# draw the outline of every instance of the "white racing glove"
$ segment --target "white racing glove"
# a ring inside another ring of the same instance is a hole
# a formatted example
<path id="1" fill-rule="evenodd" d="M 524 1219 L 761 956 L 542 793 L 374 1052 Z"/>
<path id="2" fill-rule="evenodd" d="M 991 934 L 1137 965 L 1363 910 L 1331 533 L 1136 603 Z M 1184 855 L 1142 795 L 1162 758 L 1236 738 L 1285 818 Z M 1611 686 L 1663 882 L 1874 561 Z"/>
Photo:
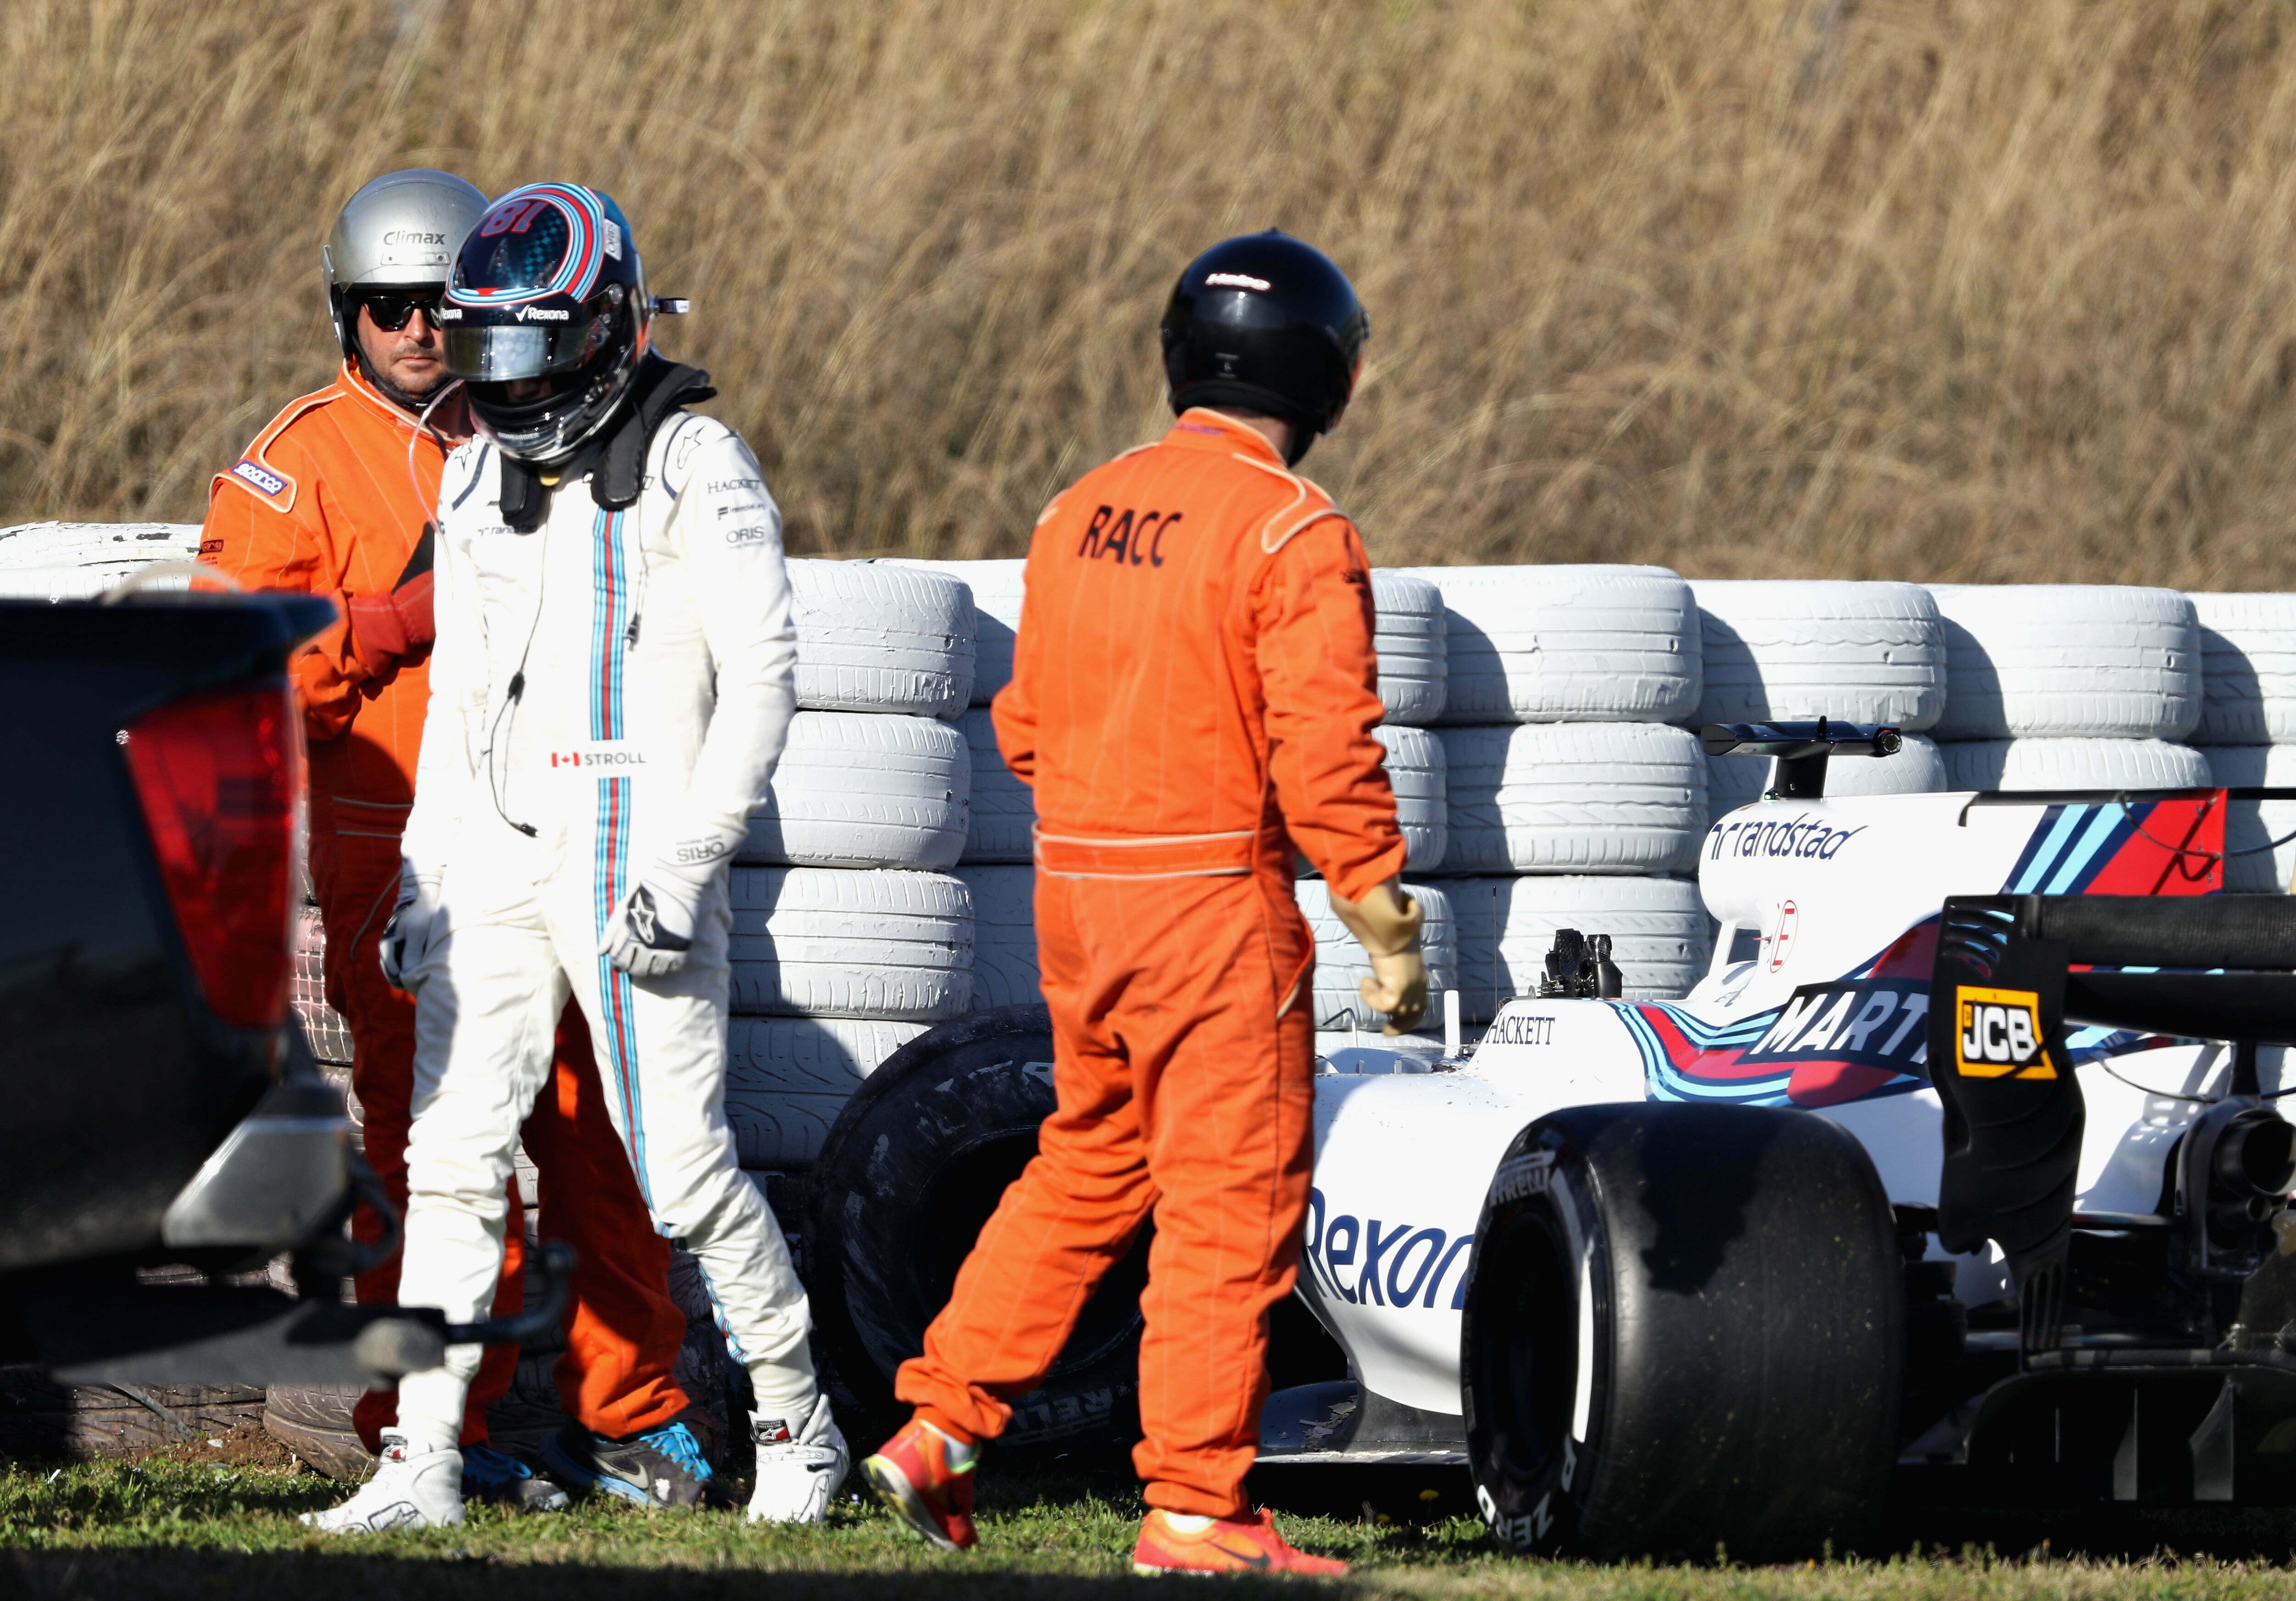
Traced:
<path id="1" fill-rule="evenodd" d="M 419 875 L 412 863 L 402 861 L 398 897 L 381 940 L 379 952 L 382 973 L 392 989 L 411 993 L 419 986 L 423 961 L 436 935 L 442 901 L 439 877 Z"/>
<path id="2" fill-rule="evenodd" d="M 718 869 L 721 852 L 699 863 L 663 859 L 645 874 L 609 919 L 598 950 L 615 968 L 638 980 L 658 979 L 677 972 L 685 964 L 694 936 L 702 892 Z M 689 849 L 680 854 L 698 854 Z"/>

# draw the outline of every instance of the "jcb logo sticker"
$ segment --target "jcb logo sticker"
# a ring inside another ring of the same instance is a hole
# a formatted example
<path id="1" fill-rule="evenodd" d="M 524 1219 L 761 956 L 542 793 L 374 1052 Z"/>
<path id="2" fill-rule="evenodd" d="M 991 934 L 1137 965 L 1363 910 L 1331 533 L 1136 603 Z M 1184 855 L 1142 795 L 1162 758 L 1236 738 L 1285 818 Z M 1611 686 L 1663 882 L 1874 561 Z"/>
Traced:
<path id="1" fill-rule="evenodd" d="M 2047 1056 L 2040 1023 L 2039 998 L 2034 992 L 1961 987 L 1957 989 L 1956 1066 L 1963 1076 L 1979 1078 L 2014 1077 L 2038 1080 L 2056 1078 L 2057 1070 Z"/>

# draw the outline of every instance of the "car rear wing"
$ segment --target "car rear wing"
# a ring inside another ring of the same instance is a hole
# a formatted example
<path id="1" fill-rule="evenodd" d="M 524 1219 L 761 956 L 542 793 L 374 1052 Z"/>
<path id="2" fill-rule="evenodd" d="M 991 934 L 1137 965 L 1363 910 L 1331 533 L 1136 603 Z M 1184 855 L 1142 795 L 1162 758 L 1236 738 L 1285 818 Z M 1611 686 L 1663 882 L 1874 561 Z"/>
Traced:
<path id="1" fill-rule="evenodd" d="M 2258 1042 L 2296 1043 L 2296 897 L 2026 895 L 1951 896 L 1945 902 L 1932 977 L 1927 1066 L 1945 1110 L 1938 1235 L 1948 1251 L 1976 1252 L 1989 1239 L 2003 1248 L 2023 1303 L 2026 1350 L 2054 1349 L 2085 1119 L 2083 1099 L 2066 1044 L 2067 1022 L 2233 1044 L 2235 1069 L 2229 1093 L 2194 1123 L 2178 1158 L 2177 1215 L 2161 1222 L 2185 1230 L 2191 1265 L 2203 1274 L 2254 1254 L 2238 1223 L 2277 1187 L 2284 1194 L 2289 1126 L 2262 1104 L 2253 1052 Z"/>

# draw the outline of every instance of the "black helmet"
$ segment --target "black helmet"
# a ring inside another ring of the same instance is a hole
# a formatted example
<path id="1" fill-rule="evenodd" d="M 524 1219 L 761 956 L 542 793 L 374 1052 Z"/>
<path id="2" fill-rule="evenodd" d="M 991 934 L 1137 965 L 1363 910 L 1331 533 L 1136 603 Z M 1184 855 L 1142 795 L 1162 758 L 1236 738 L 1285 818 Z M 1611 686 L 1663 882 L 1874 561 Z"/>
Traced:
<path id="1" fill-rule="evenodd" d="M 1292 462 L 1304 455 L 1313 437 L 1336 426 L 1350 397 L 1370 323 L 1347 276 L 1320 250 L 1275 230 L 1226 240 L 1200 255 L 1180 275 L 1161 323 L 1161 339 L 1173 408 L 1230 405 L 1275 415 L 1295 424 Z"/>
<path id="2" fill-rule="evenodd" d="M 465 382 L 475 427 L 509 457 L 546 462 L 567 455 L 613 416 L 650 342 L 651 302 L 630 226 L 611 198 L 578 184 L 539 184 L 516 189 L 494 203 L 458 250 L 440 315 L 447 370 Z M 506 391 L 512 380 L 548 380 L 543 393 L 514 402 Z"/>

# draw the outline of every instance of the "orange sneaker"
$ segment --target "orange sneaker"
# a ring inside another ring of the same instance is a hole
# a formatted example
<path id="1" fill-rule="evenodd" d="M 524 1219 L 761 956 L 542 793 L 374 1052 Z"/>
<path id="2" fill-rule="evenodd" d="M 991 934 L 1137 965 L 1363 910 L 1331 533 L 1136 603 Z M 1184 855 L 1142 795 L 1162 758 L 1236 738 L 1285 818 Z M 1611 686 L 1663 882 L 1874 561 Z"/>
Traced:
<path id="1" fill-rule="evenodd" d="M 974 1548 L 978 1538 L 972 1518 L 973 1475 L 979 1447 L 960 1443 L 921 1418 L 914 1418 L 861 1465 L 866 1480 L 894 1516 L 943 1550 L 955 1551 Z"/>
<path id="2" fill-rule="evenodd" d="M 1272 1514 L 1264 1509 L 1244 1518 L 1212 1519 L 1175 1515 L 1160 1508 L 1151 1510 L 1144 1520 L 1135 1550 L 1133 1565 L 1136 1574 L 1253 1572 L 1285 1572 L 1320 1577 L 1342 1577 L 1349 1572 L 1346 1563 L 1304 1554 L 1289 1544 L 1275 1526 Z"/>

